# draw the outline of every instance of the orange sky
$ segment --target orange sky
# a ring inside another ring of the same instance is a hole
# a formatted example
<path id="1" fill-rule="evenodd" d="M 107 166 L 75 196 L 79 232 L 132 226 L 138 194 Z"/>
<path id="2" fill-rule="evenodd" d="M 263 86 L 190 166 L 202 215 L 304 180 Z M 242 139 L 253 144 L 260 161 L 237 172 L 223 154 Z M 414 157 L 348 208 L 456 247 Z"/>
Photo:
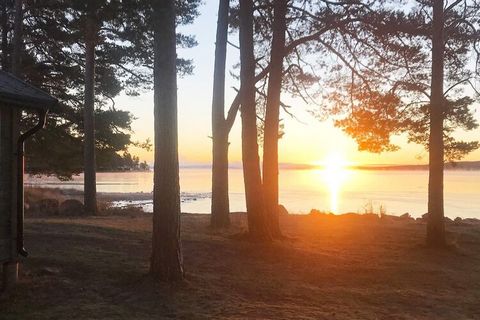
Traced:
<path id="1" fill-rule="evenodd" d="M 422 146 L 407 144 L 404 137 L 395 137 L 394 141 L 402 147 L 400 151 L 388 153 L 376 154 L 358 151 L 355 142 L 340 130 L 333 127 L 331 121 L 320 122 L 312 117 L 299 106 L 295 112 L 299 120 L 292 119 L 287 115 L 283 115 L 285 122 L 285 134 L 279 143 L 280 162 L 287 163 L 319 163 L 332 154 L 340 155 L 352 164 L 422 164 L 427 162 L 428 156 Z M 179 154 L 181 163 L 209 163 L 211 159 L 211 149 L 210 98 L 209 94 L 199 95 L 197 99 L 191 99 L 189 95 L 184 95 L 181 85 L 185 80 L 181 80 L 179 91 Z M 134 121 L 133 128 L 135 132 L 134 138 L 140 140 L 148 138 L 153 139 L 153 100 L 150 93 L 138 98 L 120 98 L 133 107 L 127 108 L 132 111 L 138 119 Z M 240 121 L 237 121 L 230 135 L 230 162 L 241 162 Z M 133 152 L 149 163 L 153 162 L 153 152 L 148 152 L 134 148 Z M 480 160 L 480 151 L 476 151 L 468 156 L 465 160 Z M 477 130 L 466 135 L 462 134 L 468 139 L 474 139 L 479 137 L 479 131 Z"/>

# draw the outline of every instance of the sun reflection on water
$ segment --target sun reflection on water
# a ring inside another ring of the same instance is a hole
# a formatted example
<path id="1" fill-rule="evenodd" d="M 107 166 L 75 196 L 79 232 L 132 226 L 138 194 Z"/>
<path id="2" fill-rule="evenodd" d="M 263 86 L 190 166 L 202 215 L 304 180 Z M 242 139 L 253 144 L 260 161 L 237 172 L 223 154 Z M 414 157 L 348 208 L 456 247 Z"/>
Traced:
<path id="1" fill-rule="evenodd" d="M 330 204 L 330 212 L 337 214 L 340 213 L 339 210 L 340 197 L 342 189 L 342 187 L 349 178 L 351 174 L 351 170 L 348 168 L 349 164 L 344 158 L 336 154 L 330 154 L 321 164 L 322 168 L 317 171 L 321 175 L 323 182 L 326 186 L 329 192 Z"/>

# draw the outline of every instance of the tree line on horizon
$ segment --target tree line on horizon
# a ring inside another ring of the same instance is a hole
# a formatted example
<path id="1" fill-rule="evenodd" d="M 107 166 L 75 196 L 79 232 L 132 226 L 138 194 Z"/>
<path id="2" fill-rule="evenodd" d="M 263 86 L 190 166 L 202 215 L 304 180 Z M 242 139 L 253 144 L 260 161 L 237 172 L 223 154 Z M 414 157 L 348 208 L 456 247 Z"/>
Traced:
<path id="1" fill-rule="evenodd" d="M 242 132 L 242 157 L 248 224 L 248 238 L 252 241 L 270 241 L 283 238 L 279 222 L 278 178 L 278 141 L 284 133 L 281 115 L 294 116 L 292 107 L 281 100 L 285 94 L 297 97 L 310 106 L 312 114 L 320 119 L 333 118 L 336 125 L 357 141 L 360 150 L 375 152 L 396 151 L 399 147 L 390 142 L 393 135 L 406 134 L 410 142 L 423 144 L 429 153 L 427 244 L 438 248 L 446 245 L 443 197 L 443 173 L 445 161 L 455 161 L 479 147 L 477 141 L 459 141 L 454 137 L 457 129 L 472 130 L 479 126 L 472 113 L 472 105 L 480 97 L 474 82 L 479 79 L 480 3 L 476 0 L 425 0 L 410 1 L 406 7 L 398 0 L 349 0 L 340 2 L 303 0 L 219 0 L 212 103 L 212 203 L 211 226 L 216 229 L 230 226 L 228 188 L 228 160 L 229 134 L 239 112 Z M 154 90 L 154 174 L 151 273 L 155 278 L 168 281 L 182 279 L 184 274 L 180 235 L 180 197 L 178 151 L 177 77 L 193 72 L 193 62 L 177 56 L 177 47 L 189 48 L 196 44 L 194 37 L 177 32 L 177 25 L 192 23 L 198 13 L 200 0 L 120 0 L 82 1 L 17 0 L 1 2 L 2 32 L 1 62 L 3 70 L 11 71 L 60 99 L 63 111 L 52 116 L 46 129 L 28 146 L 32 162 L 45 163 L 37 172 L 68 176 L 82 168 L 85 173 L 85 206 L 88 213 L 96 213 L 96 169 L 102 159 L 108 161 L 133 144 L 148 148 L 150 143 L 132 142 L 129 132 L 132 116 L 115 108 L 114 98 L 121 93 L 137 95 L 143 90 Z M 239 51 L 238 86 L 236 95 L 227 111 L 225 97 L 226 58 L 229 47 Z M 28 115 L 21 121 L 26 128 L 34 119 Z M 238 45 L 228 39 L 231 34 L 238 35 Z"/>

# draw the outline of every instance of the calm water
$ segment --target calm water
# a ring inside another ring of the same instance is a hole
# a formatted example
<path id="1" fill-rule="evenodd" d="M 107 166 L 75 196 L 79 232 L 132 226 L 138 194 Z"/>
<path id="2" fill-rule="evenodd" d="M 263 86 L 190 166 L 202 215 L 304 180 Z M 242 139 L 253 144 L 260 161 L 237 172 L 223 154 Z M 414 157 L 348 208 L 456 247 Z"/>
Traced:
<path id="1" fill-rule="evenodd" d="M 387 213 L 398 215 L 408 212 L 416 218 L 426 212 L 428 173 L 424 171 L 358 171 L 341 169 L 333 171 L 325 170 L 284 170 L 280 172 L 280 201 L 290 212 L 307 213 L 313 208 L 336 213 L 353 212 L 363 213 L 372 210 L 379 213 L 381 206 Z M 480 171 L 447 171 L 445 177 L 445 214 L 450 217 L 473 217 L 480 218 Z M 211 173 L 209 169 L 181 169 L 180 180 L 183 197 L 182 212 L 205 213 L 210 211 L 210 199 Z M 153 172 L 128 172 L 126 173 L 101 173 L 97 174 L 98 192 L 151 192 L 153 184 Z M 245 211 L 242 171 L 233 168 L 230 172 L 230 201 L 231 211 Z M 82 175 L 69 182 L 60 182 L 53 178 L 28 178 L 26 183 L 39 186 L 82 189 Z M 146 203 L 146 210 L 151 210 L 151 204 Z"/>

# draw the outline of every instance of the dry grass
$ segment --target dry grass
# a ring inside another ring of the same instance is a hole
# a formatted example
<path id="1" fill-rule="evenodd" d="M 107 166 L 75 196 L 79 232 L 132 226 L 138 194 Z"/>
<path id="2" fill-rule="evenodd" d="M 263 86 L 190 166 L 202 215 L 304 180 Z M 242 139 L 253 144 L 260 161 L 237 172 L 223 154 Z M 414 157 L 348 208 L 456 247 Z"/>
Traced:
<path id="1" fill-rule="evenodd" d="M 75 199 L 79 199 L 84 195 L 78 191 L 67 189 L 51 188 L 33 187 L 25 188 L 25 201 L 27 204 L 39 201 L 45 199 L 54 199 L 62 202 L 66 200 L 71 198 Z"/>
<path id="2" fill-rule="evenodd" d="M 256 244 L 232 239 L 231 234 L 244 231 L 246 222 L 243 214 L 232 214 L 234 225 L 228 232 L 213 232 L 208 229 L 208 215 L 183 215 L 182 222 L 186 282 L 174 285 L 155 283 L 147 276 L 150 247 L 151 215 L 141 214 L 137 216 L 83 218 L 79 219 L 29 219 L 26 227 L 27 248 L 31 254 L 25 264 L 23 280 L 15 293 L 0 303 L 0 319 L 289 319 L 480 319 L 480 224 L 449 225 L 449 239 L 456 243 L 453 248 L 442 251 L 429 250 L 423 246 L 425 225 L 419 222 L 377 218 L 371 215 L 364 216 L 348 215 L 338 217 L 318 214 L 307 216 L 282 216 L 282 227 L 289 240 L 267 244 Z"/>
<path id="3" fill-rule="evenodd" d="M 50 214 L 43 212 L 36 212 L 35 209 L 31 210 L 27 210 L 35 203 L 41 200 L 50 199 L 57 200 L 59 204 L 67 200 L 72 199 L 77 200 L 83 203 L 83 191 L 72 189 L 55 188 L 35 187 L 27 187 L 25 190 L 26 215 L 31 218 L 35 218 L 53 216 L 58 216 L 58 214 Z M 99 193 L 97 196 L 97 215 L 103 216 L 122 215 L 137 215 L 143 213 L 143 209 L 132 206 L 123 207 L 123 208 L 110 206 L 112 201 L 125 200 L 142 200 L 148 197 L 148 193 Z"/>

